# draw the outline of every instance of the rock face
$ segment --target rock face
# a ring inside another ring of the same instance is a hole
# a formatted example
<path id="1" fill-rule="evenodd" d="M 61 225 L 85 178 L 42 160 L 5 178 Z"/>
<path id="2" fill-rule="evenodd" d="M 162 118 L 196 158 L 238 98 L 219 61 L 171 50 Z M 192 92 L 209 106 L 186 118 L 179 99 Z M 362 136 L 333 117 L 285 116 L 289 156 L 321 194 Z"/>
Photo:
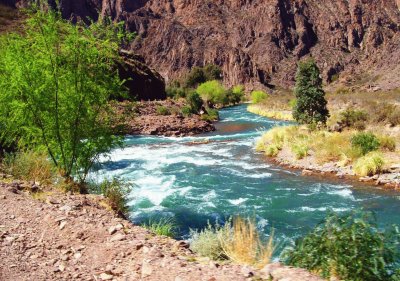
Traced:
<path id="1" fill-rule="evenodd" d="M 119 74 L 122 79 L 126 80 L 125 84 L 129 90 L 129 96 L 134 98 L 138 100 L 161 100 L 166 99 L 165 84 L 163 77 L 159 73 L 152 69 L 148 67 L 142 57 L 131 52 L 121 51 L 120 53 L 123 59 L 123 63 L 119 67 Z"/>
<path id="2" fill-rule="evenodd" d="M 400 79 L 397 75 L 400 71 L 400 35 L 399 31 L 400 15 L 400 2 L 396 0 L 270 0 L 140 0 L 136 1 L 118 0 L 86 0 L 82 1 L 60 1 L 65 16 L 70 15 L 85 17 L 94 15 L 93 9 L 98 10 L 103 15 L 109 15 L 115 19 L 125 21 L 129 29 L 138 33 L 136 40 L 131 44 L 130 48 L 144 57 L 149 64 L 162 74 L 167 82 L 180 76 L 193 66 L 201 66 L 207 63 L 214 63 L 222 67 L 227 85 L 243 83 L 256 87 L 281 86 L 287 87 L 293 85 L 297 60 L 312 55 L 322 69 L 325 80 L 329 82 L 336 79 L 339 72 L 342 83 L 353 84 L 361 83 L 372 88 L 392 89 L 400 86 Z"/>

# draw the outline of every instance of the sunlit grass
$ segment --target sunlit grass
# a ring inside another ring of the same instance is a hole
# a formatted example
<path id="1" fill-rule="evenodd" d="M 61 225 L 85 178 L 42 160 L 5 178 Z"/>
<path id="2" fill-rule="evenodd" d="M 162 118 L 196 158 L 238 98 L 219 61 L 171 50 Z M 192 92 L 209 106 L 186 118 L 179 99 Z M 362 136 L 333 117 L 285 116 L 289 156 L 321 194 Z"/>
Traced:
<path id="1" fill-rule="evenodd" d="M 151 219 L 147 222 L 146 222 L 141 226 L 156 234 L 162 236 L 174 237 L 177 233 L 177 227 L 175 221 L 171 218 L 161 218 L 157 219 Z"/>

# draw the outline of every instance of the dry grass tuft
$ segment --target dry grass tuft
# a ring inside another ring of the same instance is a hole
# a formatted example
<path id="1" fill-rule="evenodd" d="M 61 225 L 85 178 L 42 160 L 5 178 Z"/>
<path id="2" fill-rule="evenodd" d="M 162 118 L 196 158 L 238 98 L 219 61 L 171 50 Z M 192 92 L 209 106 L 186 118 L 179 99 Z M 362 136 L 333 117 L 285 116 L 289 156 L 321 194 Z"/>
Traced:
<path id="1" fill-rule="evenodd" d="M 354 172 L 359 176 L 371 176 L 382 172 L 385 163 L 384 161 L 381 153 L 377 152 L 371 152 L 366 155 L 362 157 L 357 160 L 354 166 Z"/>
<path id="2" fill-rule="evenodd" d="M 273 238 L 273 233 L 267 242 L 263 242 L 257 230 L 255 220 L 253 219 L 245 219 L 237 216 L 233 221 L 233 228 L 229 224 L 227 230 L 222 232 L 224 234 L 219 237 L 222 248 L 229 259 L 235 262 L 242 264 L 250 265 L 261 268 L 270 263 L 272 255 L 274 251 Z"/>
<path id="3" fill-rule="evenodd" d="M 13 154 L 9 154 L 5 156 L 2 163 L 5 170 L 10 174 L 19 179 L 30 181 L 40 182 L 42 184 L 51 184 L 55 176 L 54 167 L 48 159 L 46 153 L 43 152 L 28 151 L 24 152 L 20 152 Z"/>

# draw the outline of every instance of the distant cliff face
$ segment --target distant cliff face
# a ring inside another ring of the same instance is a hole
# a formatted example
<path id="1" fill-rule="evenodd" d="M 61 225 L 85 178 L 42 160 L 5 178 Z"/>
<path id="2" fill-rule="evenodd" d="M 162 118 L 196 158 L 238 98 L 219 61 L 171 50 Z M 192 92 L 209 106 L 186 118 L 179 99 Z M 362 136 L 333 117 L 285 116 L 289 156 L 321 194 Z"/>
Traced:
<path id="1" fill-rule="evenodd" d="M 193 66 L 214 63 L 220 65 L 223 69 L 226 83 L 231 85 L 242 83 L 256 87 L 273 85 L 287 87 L 293 85 L 297 60 L 312 55 L 321 68 L 327 83 L 339 76 L 343 83 L 355 83 L 354 79 L 386 89 L 400 87 L 400 0 L 212 0 L 83 0 L 81 1 L 61 1 L 64 16 L 97 17 L 96 10 L 115 19 L 125 21 L 131 31 L 136 31 L 139 36 L 131 45 L 131 50 L 143 55 L 148 63 L 159 71 L 168 82 L 180 76 Z"/>

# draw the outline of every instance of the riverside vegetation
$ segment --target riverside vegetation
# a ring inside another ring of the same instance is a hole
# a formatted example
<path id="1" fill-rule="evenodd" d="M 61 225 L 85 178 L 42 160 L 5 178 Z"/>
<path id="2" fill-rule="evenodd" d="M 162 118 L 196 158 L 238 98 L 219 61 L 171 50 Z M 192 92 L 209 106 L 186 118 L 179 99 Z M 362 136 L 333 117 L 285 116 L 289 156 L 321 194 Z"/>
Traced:
<path id="1" fill-rule="evenodd" d="M 388 123 L 392 126 L 398 126 L 397 116 L 400 111 L 399 107 L 393 104 L 383 103 L 375 103 L 374 107 L 370 105 L 368 114 L 366 110 L 350 108 L 339 110 L 332 105 L 333 111 L 330 115 L 322 89 L 322 82 L 318 77 L 319 73 L 318 69 L 313 61 L 308 61 L 299 64 L 295 92 L 297 98 L 293 101 L 287 93 L 286 99 L 281 97 L 278 103 L 285 103 L 287 107 L 292 106 L 293 118 L 301 124 L 284 127 L 277 127 L 265 133 L 255 146 L 258 151 L 264 152 L 267 156 L 277 158 L 280 162 L 296 165 L 306 169 L 310 166 L 317 165 L 318 169 L 330 172 L 337 171 L 343 171 L 347 174 L 362 177 L 370 177 L 396 168 L 400 160 L 400 156 L 397 151 L 398 141 L 397 134 L 386 129 L 383 125 Z M 258 108 L 262 111 L 268 111 L 269 104 L 266 100 L 249 107 L 249 111 L 256 113 Z M 400 182 L 395 173 L 388 180 L 384 179 L 383 182 L 396 186 L 396 181 Z M 365 98 L 371 104 L 374 102 Z"/>
<path id="2" fill-rule="evenodd" d="M 123 95 L 125 91 L 116 71 L 115 64 L 118 60 L 118 48 L 130 37 L 123 32 L 122 25 L 99 21 L 88 26 L 81 22 L 74 25 L 62 19 L 59 13 L 50 9 L 46 12 L 38 9 L 29 14 L 24 35 L 12 33 L 0 37 L 0 62 L 2 66 L 0 73 L 0 111 L 1 147 L 16 151 L 3 157 L 2 169 L 17 178 L 34 182 L 43 187 L 57 186 L 64 190 L 84 193 L 89 192 L 102 193 L 107 201 L 107 206 L 121 216 L 127 216 L 129 210 L 126 199 L 131 187 L 117 178 L 93 186 L 87 181 L 87 173 L 99 161 L 99 157 L 108 153 L 114 148 L 122 145 L 121 138 L 113 135 L 111 120 L 113 116 L 108 102 L 111 95 Z M 216 260 L 224 259 L 261 268 L 271 261 L 274 249 L 273 234 L 266 240 L 258 231 L 254 220 L 236 217 L 221 226 L 210 226 L 203 230 L 192 232 L 192 250 Z M 363 224 L 346 224 L 338 230 L 338 241 L 346 241 L 339 237 L 348 237 L 349 227 L 358 229 L 362 247 L 356 249 L 362 258 L 368 258 L 371 264 L 380 263 L 376 270 L 366 275 L 367 280 L 398 280 L 398 273 L 392 270 L 396 264 L 395 251 L 391 249 L 399 243 L 383 245 L 378 234 L 377 247 L 368 250 L 365 246 L 372 238 Z M 204 102 L 206 110 L 240 101 L 244 88 L 239 86 L 227 91 L 215 80 L 201 82 L 195 92 L 186 96 L 192 109 L 200 107 L 199 95 Z M 287 254 L 287 264 L 300 265 L 327 276 L 326 267 L 310 266 L 320 260 L 323 266 L 339 259 L 348 243 L 337 243 L 340 250 L 330 255 L 321 255 L 314 251 L 312 256 L 299 257 L 303 248 L 299 246 Z M 158 234 L 171 236 L 175 235 L 175 225 L 169 220 L 151 221 L 143 226 Z M 346 272 L 355 268 L 358 273 L 364 261 L 355 263 L 350 269 L 343 269 L 349 263 L 336 263 L 340 268 L 330 267 L 330 274 L 349 280 L 360 280 Z M 354 139 L 352 145 L 368 151 L 376 148 L 376 139 L 370 136 Z M 299 243 L 311 249 L 325 236 L 321 234 L 306 238 Z M 254 93 L 254 97 L 262 100 L 267 98 L 266 94 Z M 383 250 L 385 254 L 384 262 L 377 258 Z M 159 109 L 160 114 L 165 114 L 165 109 Z M 320 120 L 322 116 L 312 116 Z M 398 232 L 393 237 L 398 238 Z"/>

